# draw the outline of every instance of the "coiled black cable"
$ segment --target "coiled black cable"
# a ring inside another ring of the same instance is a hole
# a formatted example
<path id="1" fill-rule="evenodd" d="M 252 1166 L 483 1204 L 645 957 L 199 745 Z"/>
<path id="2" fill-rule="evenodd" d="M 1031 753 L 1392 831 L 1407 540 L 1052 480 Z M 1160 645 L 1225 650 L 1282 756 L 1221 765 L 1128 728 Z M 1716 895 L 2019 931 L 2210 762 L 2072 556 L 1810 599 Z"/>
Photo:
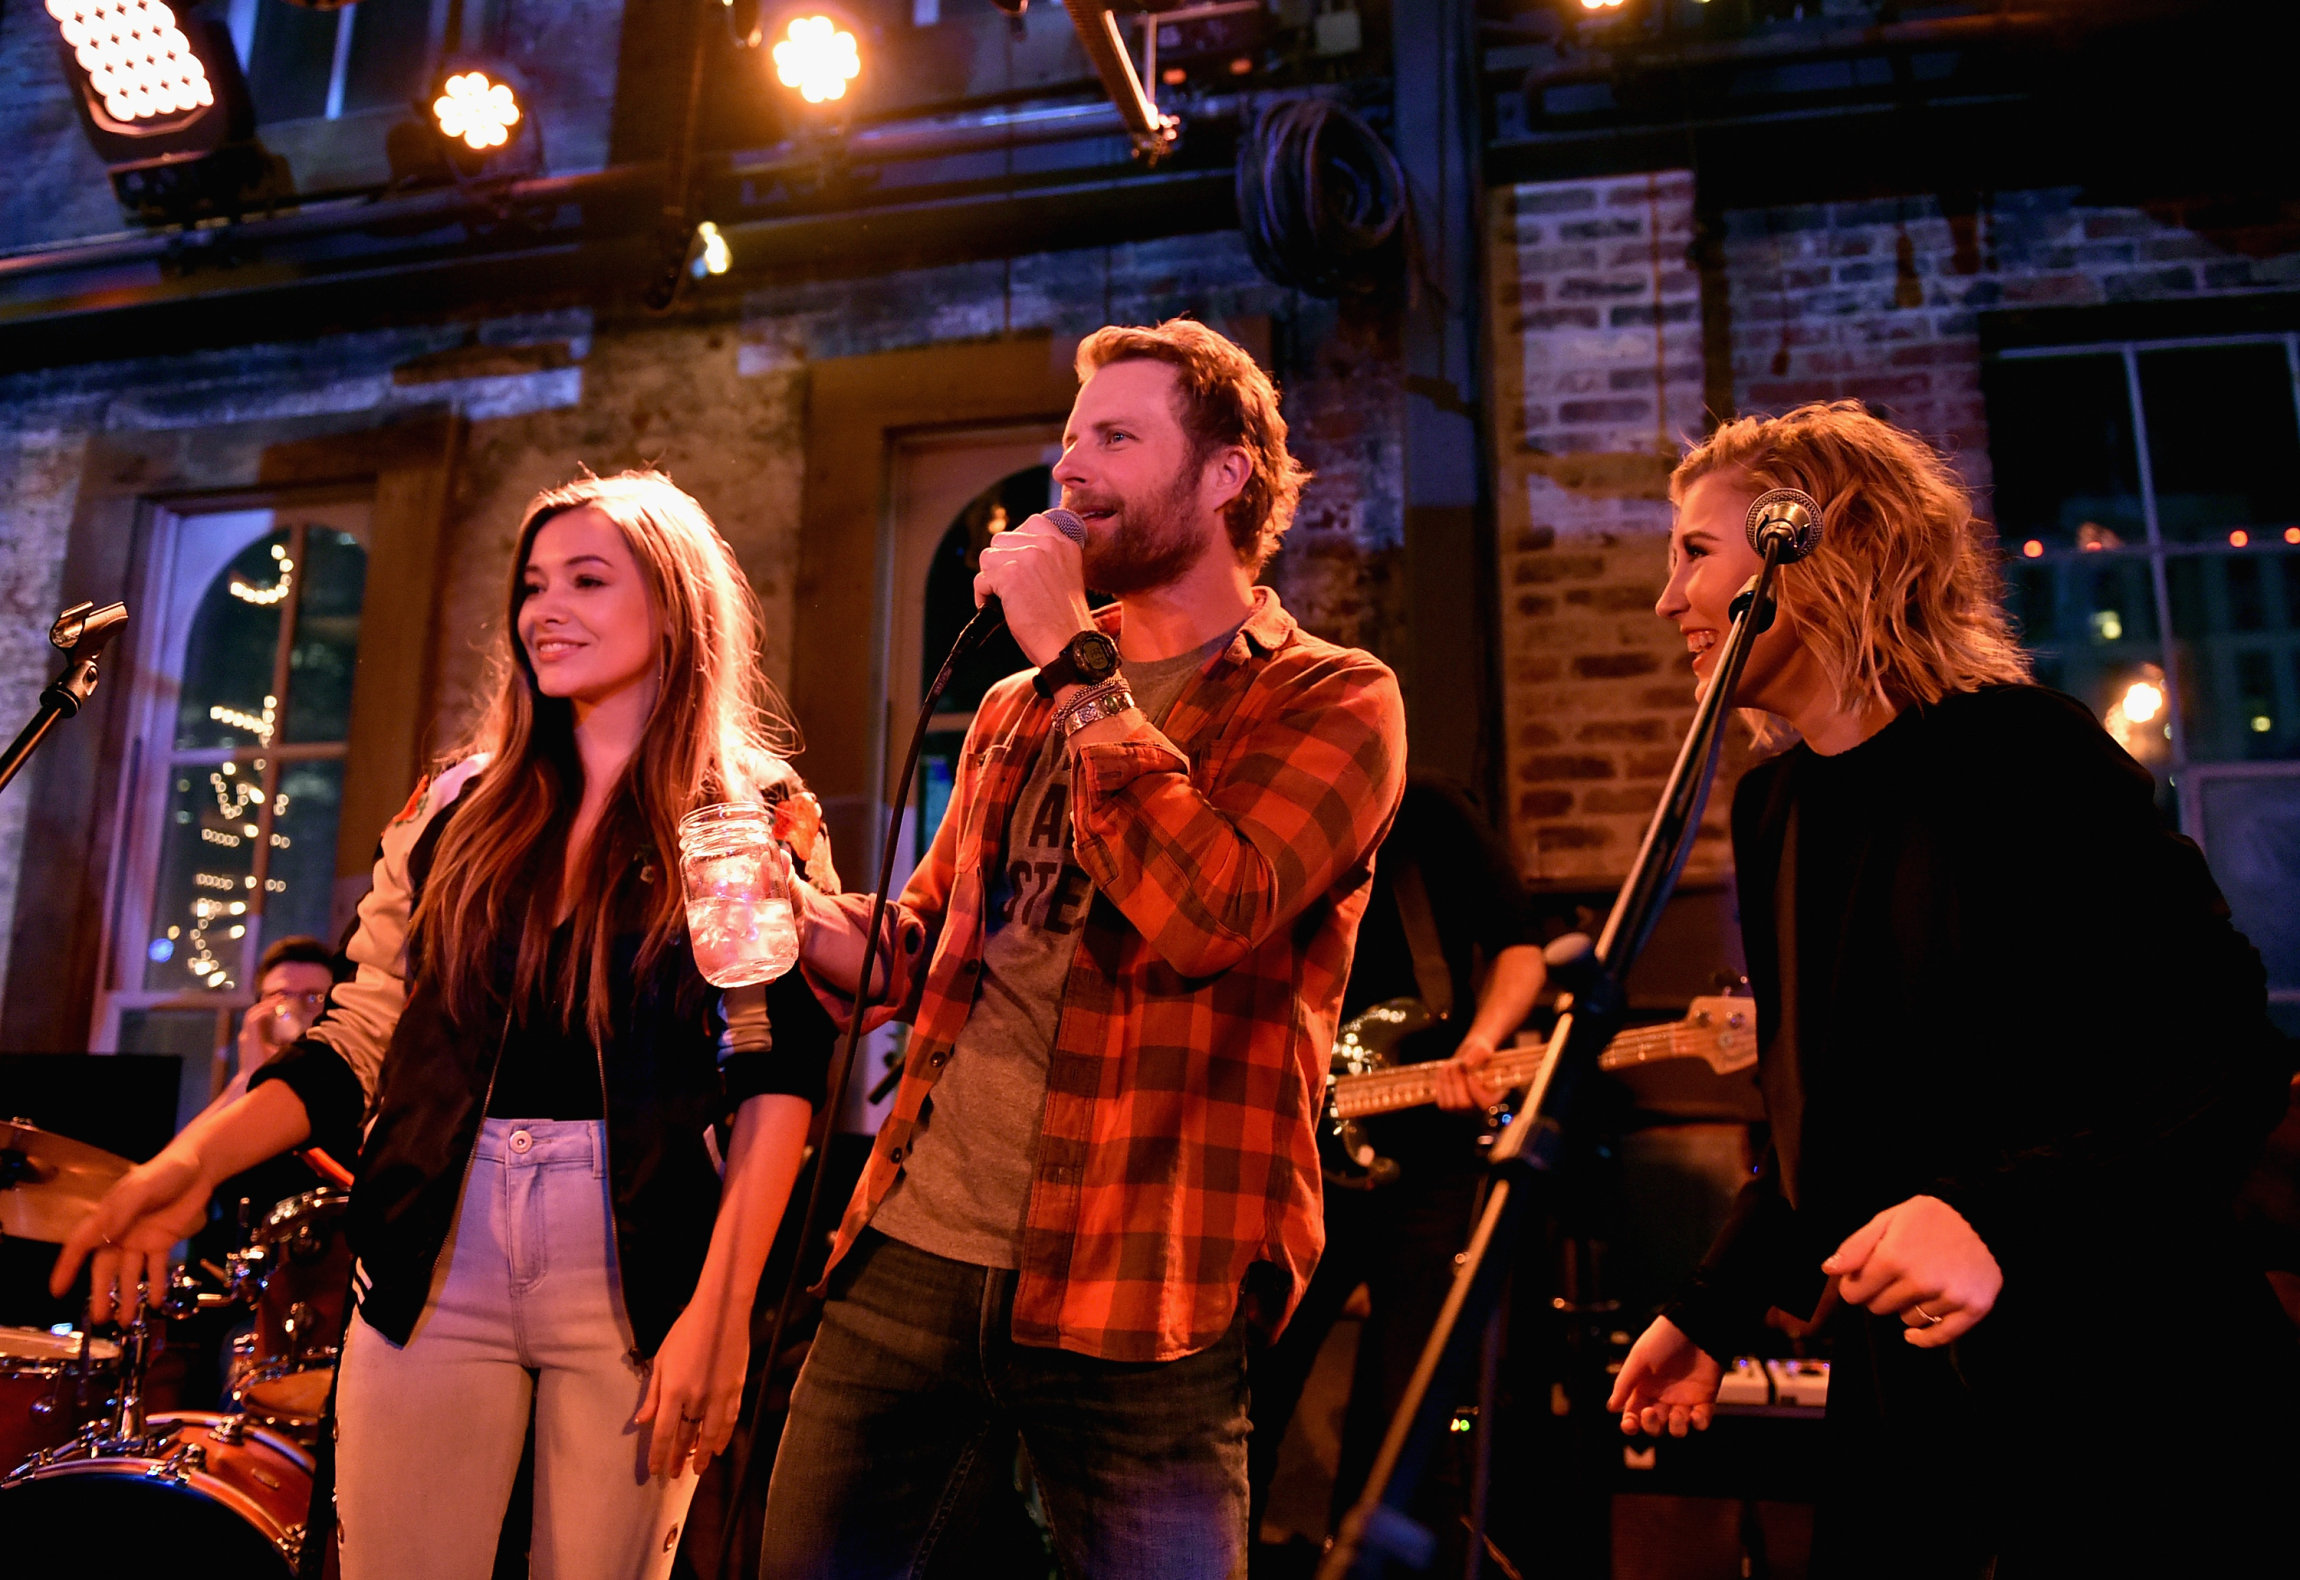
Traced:
<path id="1" fill-rule="evenodd" d="M 1238 155 L 1236 180 L 1237 209 L 1249 250 L 1259 270 L 1272 281 L 1321 297 L 1369 294 L 1393 287 L 1402 281 L 1410 224 L 1407 182 L 1394 154 L 1368 124 L 1345 106 L 1322 98 L 1302 98 L 1271 105 L 1261 112 Z"/>

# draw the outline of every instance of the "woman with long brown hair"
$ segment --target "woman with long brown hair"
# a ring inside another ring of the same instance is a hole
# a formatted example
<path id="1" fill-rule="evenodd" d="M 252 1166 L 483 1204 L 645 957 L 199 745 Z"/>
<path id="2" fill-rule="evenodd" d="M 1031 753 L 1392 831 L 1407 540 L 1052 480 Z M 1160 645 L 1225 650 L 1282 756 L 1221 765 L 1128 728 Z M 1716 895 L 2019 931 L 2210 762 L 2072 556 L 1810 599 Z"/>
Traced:
<path id="1" fill-rule="evenodd" d="M 766 987 L 712 989 L 698 972 L 682 909 L 677 837 L 681 817 L 706 805 L 803 797 L 756 660 L 760 613 L 729 550 L 699 506 L 658 473 L 630 473 L 553 488 L 531 502 L 518 540 L 495 692 L 471 743 L 390 825 L 348 952 L 357 969 L 307 1035 L 257 1075 L 247 1096 L 202 1118 L 114 1189 L 67 1243 L 54 1276 L 60 1287 L 92 1252 L 92 1315 L 133 1303 L 176 1241 L 200 1223 L 215 1182 L 332 1127 L 368 1120 L 348 1220 L 364 1283 L 338 1380 L 338 1492 L 345 1580 L 437 1580 L 487 1576 L 532 1409 L 537 1461 L 532 1573 L 613 1580 L 668 1574 L 697 1474 L 731 1435 L 746 1367 L 751 1299 L 798 1166 L 831 1046 L 829 1022 L 795 975 Z M 827 850 L 808 840 L 813 878 L 829 882 Z"/>
<path id="2" fill-rule="evenodd" d="M 1743 525 L 1759 495 L 1790 487 L 1820 504 L 1819 548 L 1781 573 L 1777 620 L 1755 643 L 1732 700 L 1795 744 L 1742 777 L 1731 818 L 1742 930 L 1759 1016 L 1770 1147 L 1692 1284 L 1629 1351 L 1610 1401 L 1626 1433 L 1707 1428 L 1724 1364 L 1755 1345 L 1770 1307 L 1818 1328 L 1830 1351 L 1828 1482 L 1816 1527 L 1813 1574 L 1924 1577 L 2229 1572 L 2281 1523 L 2291 1475 L 2296 1346 L 2261 1272 L 2234 1237 L 2230 1203 L 2245 1165 L 2283 1109 L 2289 1052 L 2267 1018 L 2264 974 L 2195 848 L 2163 827 L 2150 778 L 2079 701 L 2033 684 L 2001 602 L 1992 541 L 1954 469 L 1925 442 L 1846 402 L 1727 423 L 1676 469 L 1669 580 L 1656 610 L 1684 634 L 1697 687 L 1712 685 L 1734 598 L 1759 566 Z"/>

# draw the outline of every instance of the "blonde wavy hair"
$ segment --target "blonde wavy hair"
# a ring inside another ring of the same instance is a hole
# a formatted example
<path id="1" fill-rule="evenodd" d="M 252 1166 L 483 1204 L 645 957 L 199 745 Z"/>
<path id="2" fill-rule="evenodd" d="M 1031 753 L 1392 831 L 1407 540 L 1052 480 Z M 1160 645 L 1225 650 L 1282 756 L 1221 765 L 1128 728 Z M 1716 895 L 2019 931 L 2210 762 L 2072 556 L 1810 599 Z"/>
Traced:
<path id="1" fill-rule="evenodd" d="M 2006 611 L 1991 529 L 1975 516 L 1970 492 L 1949 462 L 1927 440 L 1873 416 L 1856 401 L 1805 404 L 1779 417 L 1747 417 L 1728 422 L 1681 460 L 1669 481 L 1673 505 L 1702 477 L 1728 473 L 1756 492 L 1795 487 L 1822 505 L 1824 534 L 1814 554 L 1782 571 L 1777 601 L 1833 683 L 1845 711 L 1933 703 L 1948 694 L 2031 678 L 2031 660 L 2019 646 Z"/>
<path id="2" fill-rule="evenodd" d="M 642 979 L 685 930 L 676 861 L 678 820 L 702 804 L 763 797 L 770 788 L 796 783 L 783 758 L 798 748 L 796 733 L 758 663 L 764 613 L 732 553 L 699 503 L 656 470 L 584 477 L 538 494 L 527 507 L 511 563 L 504 618 L 496 639 L 491 695 L 477 728 L 452 759 L 487 752 L 492 760 L 464 794 L 442 836 L 412 926 L 423 962 L 438 975 L 449 1012 L 467 1023 L 501 1008 L 496 948 L 515 929 L 518 940 L 510 1003 L 527 1003 L 548 970 L 553 917 L 567 909 L 574 937 L 550 987 L 568 1023 L 573 1023 L 578 977 L 589 966 L 583 1020 L 602 1045 L 608 1035 L 613 942 L 629 879 L 651 862 L 653 881 L 635 885 L 643 939 L 633 973 Z M 569 702 L 542 694 L 516 628 L 536 534 L 556 516 L 588 506 L 616 524 L 638 565 L 660 624 L 661 686 L 641 739 L 602 813 L 572 895 L 562 895 L 564 841 L 584 790 Z"/>

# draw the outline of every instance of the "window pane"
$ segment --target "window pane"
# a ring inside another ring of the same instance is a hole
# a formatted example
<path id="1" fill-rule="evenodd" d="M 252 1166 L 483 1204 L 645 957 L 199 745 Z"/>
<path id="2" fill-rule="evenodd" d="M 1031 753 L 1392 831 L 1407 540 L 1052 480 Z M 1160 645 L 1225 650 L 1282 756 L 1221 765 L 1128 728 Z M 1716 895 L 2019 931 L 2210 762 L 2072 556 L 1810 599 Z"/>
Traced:
<path id="1" fill-rule="evenodd" d="M 2300 520 L 2300 419 L 2296 419 L 2293 384 L 2284 349 L 2279 343 L 2147 352 L 2139 358 L 2160 531 L 2167 542 L 2220 541 L 2234 528 L 2282 527 Z"/>
<path id="2" fill-rule="evenodd" d="M 2300 883 L 2300 777 L 2248 776 L 2208 776 L 2202 781 L 2197 800 L 2202 845 L 2233 912 L 2234 922 L 2261 952 L 2271 989 L 2300 990 L 2300 909 L 2290 902 Z"/>
<path id="3" fill-rule="evenodd" d="M 303 577 L 295 636 L 290 651 L 289 693 L 286 700 L 283 739 L 294 742 L 341 741 L 347 737 L 366 567 L 366 552 L 356 538 L 330 528 L 312 526 L 306 534 L 305 563 L 294 571 Z"/>
<path id="4" fill-rule="evenodd" d="M 430 6 L 413 0 L 364 0 L 352 13 L 353 36 L 346 72 L 343 106 L 346 113 L 383 108 L 403 108 L 422 89 L 421 77 L 429 49 Z M 465 6 L 466 36 L 473 36 L 468 19 L 473 8 Z"/>
<path id="5" fill-rule="evenodd" d="M 2115 354 L 1997 361 L 1987 366 L 1985 380 L 1994 474 L 1993 509 L 1999 535 L 2010 549 L 2034 538 L 2048 547 L 2074 547 L 2081 541 L 2136 545 L 2145 541 L 2137 458 L 2122 359 Z"/>
<path id="6" fill-rule="evenodd" d="M 279 3 L 258 3 L 247 71 L 250 93 L 260 122 L 318 117 L 324 114 L 339 20 L 338 13 Z"/>
<path id="7" fill-rule="evenodd" d="M 2282 551 L 2168 557 L 2167 570 L 2175 633 L 2180 640 L 2182 695 L 2188 729 L 2187 756 L 2202 761 L 2300 757 L 2300 621 L 2294 595 L 2300 584 L 2300 552 Z"/>
<path id="8" fill-rule="evenodd" d="M 343 773 L 341 761 L 308 761 L 284 765 L 280 779 L 264 905 L 263 936 L 267 942 L 296 933 L 310 935 L 332 943 L 331 917 Z"/>
<path id="9" fill-rule="evenodd" d="M 120 1014 L 118 1047 L 108 1052 L 173 1055 L 183 1059 L 188 1068 L 196 1067 L 204 1073 L 218 1046 L 218 1015 L 213 1009 L 129 1009 Z"/>
<path id="10" fill-rule="evenodd" d="M 2008 604 L 2028 645 L 2119 652 L 2129 649 L 2155 659 L 2158 633 L 2155 602 L 2146 559 L 2138 555 L 2104 554 L 2034 563 L 2012 562 L 2007 575 Z"/>
<path id="11" fill-rule="evenodd" d="M 972 585 L 981 552 L 995 534 L 1018 526 L 1031 515 L 1047 508 L 1053 496 L 1050 468 L 1034 466 L 1010 475 L 971 500 L 950 524 L 929 568 L 925 595 L 921 687 L 923 694 L 975 610 Z M 960 663 L 936 708 L 939 713 L 966 713 L 977 707 L 990 684 L 1029 665 L 1011 635 L 1002 630 Z"/>
<path id="12" fill-rule="evenodd" d="M 263 537 L 241 552 L 209 586 L 193 619 L 187 645 L 175 743 L 178 749 L 267 745 L 266 697 L 270 694 L 283 605 L 294 570 L 281 569 L 288 554 L 288 534 L 284 530 Z"/>
<path id="13" fill-rule="evenodd" d="M 237 985 L 252 898 L 253 859 L 260 830 L 261 774 L 244 765 L 228 763 L 216 766 L 176 765 L 170 781 L 150 939 L 146 939 L 143 987 L 155 991 L 228 990 Z"/>
<path id="14" fill-rule="evenodd" d="M 916 846 L 921 862 L 947 811 L 964 742 L 964 733 L 959 731 L 936 731 L 928 734 L 922 743 L 918 774 L 920 807 Z"/>

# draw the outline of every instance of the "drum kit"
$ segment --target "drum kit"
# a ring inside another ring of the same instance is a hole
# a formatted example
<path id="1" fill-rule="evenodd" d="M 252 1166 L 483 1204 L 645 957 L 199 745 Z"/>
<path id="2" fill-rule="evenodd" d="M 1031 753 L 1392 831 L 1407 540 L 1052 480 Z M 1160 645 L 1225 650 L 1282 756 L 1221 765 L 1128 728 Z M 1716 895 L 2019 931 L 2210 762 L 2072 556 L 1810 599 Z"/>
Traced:
<path id="1" fill-rule="evenodd" d="M 251 1226 L 227 1260 L 220 1290 L 180 1273 L 123 1328 L 117 1341 L 74 1330 L 0 1327 L 0 1521 L 12 1560 L 38 1560 L 25 1574 L 62 1573 L 85 1563 L 92 1531 L 118 1532 L 147 1552 L 202 1555 L 197 1572 L 255 1578 L 297 1575 L 312 1501 L 316 1448 L 345 1323 L 351 1258 L 342 1227 L 348 1193 L 327 1187 L 281 1202 Z M 130 1166 L 127 1160 L 17 1121 L 0 1123 L 0 1233 L 59 1242 Z M 251 1327 L 231 1344 L 225 1411 L 150 1411 L 146 1388 L 168 1326 L 201 1310 L 252 1308 Z"/>

